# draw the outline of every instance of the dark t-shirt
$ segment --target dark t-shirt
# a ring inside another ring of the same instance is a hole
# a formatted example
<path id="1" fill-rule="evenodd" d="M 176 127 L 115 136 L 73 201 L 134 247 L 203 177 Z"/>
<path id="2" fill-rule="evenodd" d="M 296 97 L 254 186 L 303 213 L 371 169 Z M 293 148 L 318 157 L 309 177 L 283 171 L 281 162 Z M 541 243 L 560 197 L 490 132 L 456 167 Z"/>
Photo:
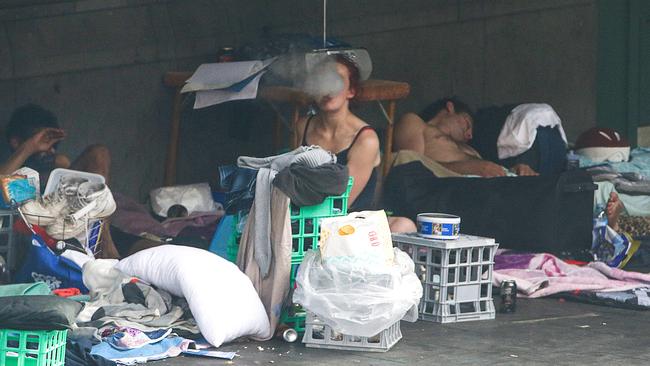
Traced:
<path id="1" fill-rule="evenodd" d="M 52 159 L 45 161 L 39 159 L 35 156 L 32 156 L 22 165 L 31 168 L 35 170 L 39 173 L 40 186 L 41 193 L 44 191 L 49 175 L 54 168 L 54 160 Z M 5 141 L 0 144 L 0 162 L 6 162 L 10 158 L 13 153 L 10 147 Z"/>

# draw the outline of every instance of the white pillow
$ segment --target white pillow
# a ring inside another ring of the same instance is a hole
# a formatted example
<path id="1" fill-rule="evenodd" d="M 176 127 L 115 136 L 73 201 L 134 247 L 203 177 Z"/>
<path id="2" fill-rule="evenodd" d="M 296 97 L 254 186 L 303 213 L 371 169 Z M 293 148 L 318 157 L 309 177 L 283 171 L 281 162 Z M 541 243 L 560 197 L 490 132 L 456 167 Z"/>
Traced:
<path id="1" fill-rule="evenodd" d="M 115 267 L 127 274 L 141 279 L 176 296 L 184 296 L 201 332 L 207 341 L 216 347 L 242 336 L 255 336 L 260 337 L 270 334 L 270 324 L 263 305 L 249 278 L 232 263 L 208 251 L 191 247 L 171 245 L 163 245 L 139 252 L 120 261 Z"/>

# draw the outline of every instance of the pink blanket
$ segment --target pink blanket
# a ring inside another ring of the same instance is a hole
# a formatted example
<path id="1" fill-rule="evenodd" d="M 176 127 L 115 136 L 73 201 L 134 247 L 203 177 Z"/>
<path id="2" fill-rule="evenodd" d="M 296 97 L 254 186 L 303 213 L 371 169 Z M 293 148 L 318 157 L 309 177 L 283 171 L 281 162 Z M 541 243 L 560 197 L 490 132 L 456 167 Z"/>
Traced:
<path id="1" fill-rule="evenodd" d="M 516 280 L 518 291 L 525 297 L 534 298 L 546 296 L 557 293 L 577 290 L 596 291 L 600 292 L 609 291 L 623 291 L 636 288 L 650 286 L 650 274 L 624 271 L 620 269 L 612 268 L 601 262 L 593 262 L 583 267 L 569 264 L 550 254 L 545 253 L 529 256 L 528 266 L 514 265 L 510 268 L 501 267 L 493 271 L 493 284 L 498 287 L 503 280 Z M 510 256 L 507 254 L 499 254 L 503 256 Z"/>

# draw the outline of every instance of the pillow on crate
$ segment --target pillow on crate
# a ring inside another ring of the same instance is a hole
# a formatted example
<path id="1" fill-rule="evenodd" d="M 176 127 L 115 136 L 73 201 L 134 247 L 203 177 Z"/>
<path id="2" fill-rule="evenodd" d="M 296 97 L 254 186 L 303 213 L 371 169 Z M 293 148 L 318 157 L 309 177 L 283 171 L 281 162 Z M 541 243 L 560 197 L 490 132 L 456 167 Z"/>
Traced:
<path id="1" fill-rule="evenodd" d="M 234 264 L 210 252 L 196 248 L 172 245 L 163 245 L 138 252 L 120 261 L 115 267 L 127 274 L 141 279 L 176 296 L 185 297 L 202 334 L 208 342 L 217 347 L 224 343 L 243 336 L 264 337 L 270 332 L 270 324 L 263 305 L 249 278 Z"/>

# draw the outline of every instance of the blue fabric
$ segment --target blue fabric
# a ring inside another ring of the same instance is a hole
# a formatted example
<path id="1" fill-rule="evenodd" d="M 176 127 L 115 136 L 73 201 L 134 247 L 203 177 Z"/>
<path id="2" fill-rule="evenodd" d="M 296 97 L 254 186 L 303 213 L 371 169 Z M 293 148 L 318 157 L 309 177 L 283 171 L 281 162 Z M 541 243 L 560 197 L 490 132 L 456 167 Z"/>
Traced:
<path id="1" fill-rule="evenodd" d="M 646 177 L 650 177 L 650 148 L 640 148 L 642 147 L 633 149 L 630 153 L 630 161 L 613 163 L 609 162 L 595 162 L 583 155 L 579 155 L 580 159 L 580 167 L 588 167 L 600 165 L 608 165 L 615 169 L 618 173 L 626 173 L 631 172 L 638 173 Z"/>
<path id="2" fill-rule="evenodd" d="M 218 255 L 223 258 L 228 259 L 227 250 L 228 240 L 234 235 L 236 230 L 235 225 L 236 215 L 225 215 L 220 221 L 218 225 L 209 247 L 208 250 Z"/>
<path id="3" fill-rule="evenodd" d="M 226 191 L 225 198 L 224 208 L 227 214 L 235 214 L 241 211 L 248 211 L 253 204 L 255 192 L 255 186 L 258 170 L 239 167 L 235 165 L 227 165 L 218 167 L 219 175 L 219 185 L 222 191 Z"/>
<path id="4" fill-rule="evenodd" d="M 558 128 L 554 127 L 538 127 L 536 137 L 534 143 L 531 148 L 516 157 L 500 160 L 499 163 L 508 167 L 521 163 L 526 164 L 542 175 L 557 175 L 563 172 L 566 166 L 566 155 L 567 151 L 565 142 L 562 138 Z"/>
<path id="5" fill-rule="evenodd" d="M 78 288 L 83 293 L 89 293 L 82 280 L 82 272 L 80 267 L 69 259 L 57 255 L 49 249 L 40 236 L 36 235 L 32 235 L 32 239 L 28 254 L 22 267 L 14 276 L 14 282 L 25 283 L 40 281 L 46 282 L 52 290 L 60 288 Z"/>
<path id="6" fill-rule="evenodd" d="M 111 345 L 115 349 L 124 351 L 143 347 L 149 344 L 157 343 L 166 338 L 171 333 L 171 329 L 160 329 L 148 332 L 144 332 L 134 328 L 130 328 L 129 330 L 115 333 L 105 338 L 105 341 Z"/>
<path id="7" fill-rule="evenodd" d="M 538 144 L 540 157 L 538 172 L 543 175 L 559 174 L 564 170 L 566 162 L 566 144 L 562 138 L 558 129 L 550 127 L 539 127 L 537 130 L 537 136 L 535 142 Z"/>
<path id="8" fill-rule="evenodd" d="M 100 356 L 110 360 L 118 360 L 127 364 L 131 364 L 136 362 L 135 359 L 141 362 L 148 360 L 156 360 L 170 357 L 167 353 L 173 348 L 179 348 L 184 340 L 182 337 L 171 337 L 163 339 L 159 342 L 145 345 L 145 346 L 135 349 L 125 350 L 118 350 L 113 347 L 107 342 L 102 342 L 93 346 L 90 354 Z M 133 362 L 123 362 L 128 360 L 126 359 L 134 359 Z"/>

